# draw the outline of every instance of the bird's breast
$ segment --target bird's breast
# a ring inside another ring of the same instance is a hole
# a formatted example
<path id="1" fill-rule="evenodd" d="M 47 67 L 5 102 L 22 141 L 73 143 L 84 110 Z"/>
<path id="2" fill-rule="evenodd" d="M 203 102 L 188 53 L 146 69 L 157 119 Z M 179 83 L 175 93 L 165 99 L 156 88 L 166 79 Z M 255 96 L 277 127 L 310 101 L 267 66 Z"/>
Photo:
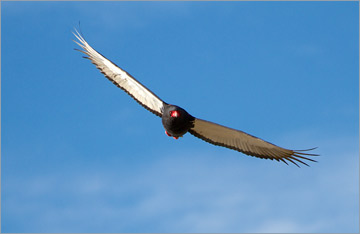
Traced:
<path id="1" fill-rule="evenodd" d="M 178 118 L 171 117 L 164 117 L 163 115 L 162 122 L 162 123 L 166 131 L 170 134 L 175 137 L 180 137 L 186 133 L 192 126 L 193 128 L 193 119 L 189 118 L 185 118 L 177 117 Z"/>

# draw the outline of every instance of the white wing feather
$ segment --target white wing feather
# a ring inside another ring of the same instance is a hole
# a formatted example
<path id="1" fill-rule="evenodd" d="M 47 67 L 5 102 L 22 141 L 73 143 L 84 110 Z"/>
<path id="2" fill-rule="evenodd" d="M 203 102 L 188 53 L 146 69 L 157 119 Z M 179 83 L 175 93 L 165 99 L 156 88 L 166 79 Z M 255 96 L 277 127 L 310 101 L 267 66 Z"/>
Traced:
<path id="1" fill-rule="evenodd" d="M 111 81 L 126 92 L 145 108 L 158 116 L 162 117 L 162 111 L 164 102 L 152 92 L 144 86 L 134 78 L 128 73 L 103 56 L 90 46 L 77 30 L 74 34 L 78 41 L 74 41 L 84 50 L 79 50 L 89 57 L 84 57 L 90 59 L 93 64 Z"/>

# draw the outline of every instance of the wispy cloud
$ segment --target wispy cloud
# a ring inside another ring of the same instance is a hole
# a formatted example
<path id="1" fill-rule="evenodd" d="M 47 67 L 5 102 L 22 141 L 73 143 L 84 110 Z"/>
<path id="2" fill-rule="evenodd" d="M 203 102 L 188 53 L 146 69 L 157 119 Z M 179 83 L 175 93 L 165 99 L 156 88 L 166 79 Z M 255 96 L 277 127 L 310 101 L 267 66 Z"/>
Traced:
<path id="1" fill-rule="evenodd" d="M 156 158 L 147 165 L 127 165 L 117 161 L 108 164 L 108 168 L 89 165 L 84 169 L 70 170 L 65 173 L 54 172 L 48 175 L 25 178 L 14 178 L 5 189 L 9 190 L 3 198 L 7 220 L 28 219 L 27 227 L 12 227 L 11 231 L 27 232 L 159 232 L 358 232 L 356 221 L 359 215 L 357 210 L 358 186 L 358 160 L 355 151 L 344 153 L 341 157 L 330 152 L 312 167 L 299 169 L 269 161 L 242 157 L 234 157 L 231 152 L 219 155 L 209 152 L 186 151 Z M 4 226 L 3 231 L 11 230 Z M 250 159 L 255 163 L 251 166 Z"/>

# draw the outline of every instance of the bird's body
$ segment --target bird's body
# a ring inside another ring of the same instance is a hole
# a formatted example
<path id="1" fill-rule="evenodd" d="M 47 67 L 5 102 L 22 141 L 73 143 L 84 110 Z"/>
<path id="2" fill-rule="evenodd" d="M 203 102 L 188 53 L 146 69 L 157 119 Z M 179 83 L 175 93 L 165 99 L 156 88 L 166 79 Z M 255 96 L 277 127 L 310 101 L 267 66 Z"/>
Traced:
<path id="1" fill-rule="evenodd" d="M 162 100 L 128 73 L 107 59 L 91 47 L 78 32 L 75 35 L 79 42 L 74 41 L 84 50 L 79 50 L 88 56 L 84 58 L 87 58 L 112 82 L 127 93 L 146 109 L 158 116 L 162 118 L 162 123 L 165 129 L 166 134 L 177 139 L 188 132 L 193 135 L 209 143 L 220 146 L 232 149 L 255 157 L 274 160 L 281 161 L 287 164 L 286 160 L 298 166 L 297 162 L 307 165 L 303 160 L 316 161 L 305 156 L 318 156 L 315 154 L 305 153 L 306 150 L 290 150 L 275 145 L 241 131 L 203 120 L 194 117 L 181 107 L 174 105 L 170 105 Z"/>
<path id="2" fill-rule="evenodd" d="M 162 117 L 162 123 L 166 131 L 169 135 L 174 137 L 176 138 L 181 137 L 189 131 L 193 126 L 193 122 L 195 118 L 186 112 L 183 108 L 173 105 L 166 104 L 164 107 L 164 111 Z"/>

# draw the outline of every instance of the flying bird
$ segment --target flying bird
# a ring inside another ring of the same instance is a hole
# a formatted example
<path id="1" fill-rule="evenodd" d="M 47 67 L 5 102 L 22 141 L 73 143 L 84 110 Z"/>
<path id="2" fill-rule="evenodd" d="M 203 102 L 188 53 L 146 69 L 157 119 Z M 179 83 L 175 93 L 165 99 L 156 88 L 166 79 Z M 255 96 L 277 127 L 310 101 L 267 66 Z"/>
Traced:
<path id="1" fill-rule="evenodd" d="M 288 164 L 287 161 L 292 163 L 299 167 L 297 162 L 309 166 L 304 160 L 316 162 L 308 156 L 317 156 L 319 155 L 306 152 L 315 148 L 304 150 L 292 150 L 283 148 L 246 133 L 242 131 L 227 127 L 211 122 L 194 117 L 184 109 L 178 106 L 166 103 L 150 90 L 143 85 L 127 72 L 105 57 L 91 47 L 79 32 L 76 29 L 74 35 L 78 41 L 74 40 L 83 50 L 75 49 L 85 54 L 84 58 L 89 59 L 100 71 L 108 79 L 114 84 L 123 90 L 142 106 L 154 114 L 162 118 L 162 123 L 165 129 L 166 135 L 177 139 L 188 132 L 193 135 L 209 143 L 238 151 L 250 156 L 254 156 L 260 158 L 281 161 Z"/>

